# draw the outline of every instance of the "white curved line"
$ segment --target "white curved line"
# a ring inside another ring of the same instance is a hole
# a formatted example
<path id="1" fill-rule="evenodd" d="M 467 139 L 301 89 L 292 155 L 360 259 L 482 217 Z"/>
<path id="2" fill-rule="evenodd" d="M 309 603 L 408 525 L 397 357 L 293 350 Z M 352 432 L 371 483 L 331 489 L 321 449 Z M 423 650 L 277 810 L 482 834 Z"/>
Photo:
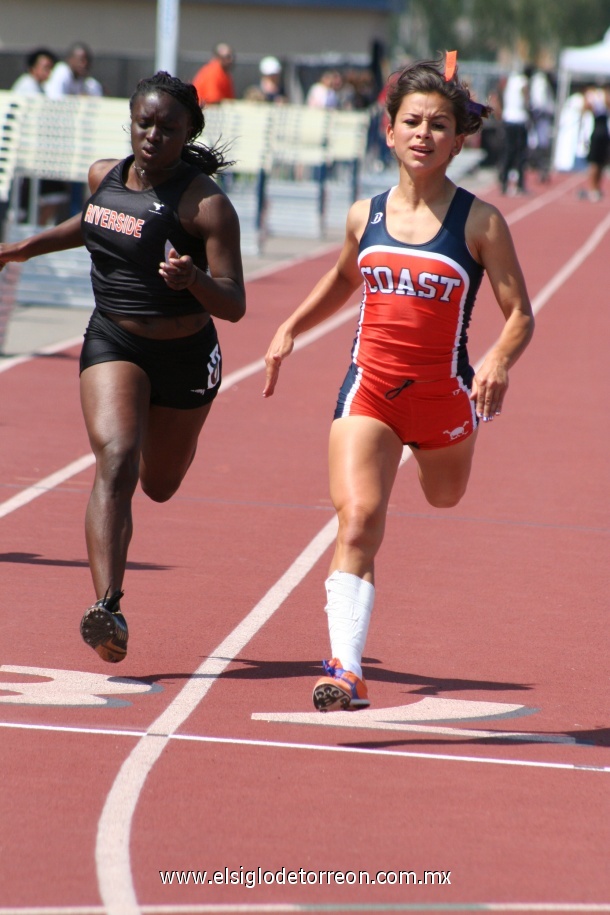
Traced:
<path id="1" fill-rule="evenodd" d="M 157 718 L 124 761 L 105 803 L 99 823 L 96 844 L 96 861 L 100 894 L 108 915 L 140 915 L 141 910 L 137 901 L 133 884 L 129 848 L 132 819 L 146 778 L 173 734 L 197 707 L 217 679 L 302 580 L 336 537 L 337 523 L 334 516 L 316 536 L 273 587 L 216 649 L 212 655 L 203 662 L 163 713 Z"/>

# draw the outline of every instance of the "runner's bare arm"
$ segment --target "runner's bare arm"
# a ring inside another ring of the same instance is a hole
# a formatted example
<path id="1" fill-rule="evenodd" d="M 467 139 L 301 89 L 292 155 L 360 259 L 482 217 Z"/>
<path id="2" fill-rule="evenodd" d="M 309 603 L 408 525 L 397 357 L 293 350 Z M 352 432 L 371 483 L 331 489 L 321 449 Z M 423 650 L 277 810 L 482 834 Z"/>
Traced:
<path id="1" fill-rule="evenodd" d="M 203 306 L 208 313 L 215 317 L 237 323 L 244 315 L 246 310 L 246 300 L 240 244 L 240 229 L 238 217 L 230 201 L 206 175 L 193 182 L 185 209 L 194 212 L 194 216 L 186 221 L 185 229 L 202 238 L 202 264 L 206 269 L 200 268 L 190 256 L 181 254 L 174 249 L 169 250 L 164 261 L 159 265 L 159 272 L 169 287 L 175 289 L 187 289 Z"/>
<path id="2" fill-rule="evenodd" d="M 10 262 L 24 262 L 32 258 L 45 254 L 81 246 L 83 242 L 80 226 L 81 216 L 79 214 L 50 229 L 16 242 L 0 244 L 0 271 Z"/>
<path id="3" fill-rule="evenodd" d="M 534 317 L 525 282 L 509 229 L 503 217 L 496 208 L 477 200 L 473 207 L 473 222 L 468 228 L 468 239 L 474 253 L 486 270 L 496 299 L 505 319 L 505 325 L 495 345 L 489 352 L 474 379 L 471 398 L 475 401 L 477 415 L 488 421 L 501 412 L 509 381 L 508 372 L 530 342 L 534 329 Z"/>
<path id="4" fill-rule="evenodd" d="M 281 363 L 292 351 L 295 338 L 300 334 L 313 328 L 339 310 L 363 281 L 358 266 L 358 245 L 369 209 L 369 201 L 358 201 L 351 208 L 347 218 L 345 242 L 336 264 L 323 276 L 310 293 L 287 320 L 278 329 L 265 356 L 266 368 L 266 382 L 262 396 L 267 397 L 272 395 L 278 380 Z"/>
<path id="5" fill-rule="evenodd" d="M 0 271 L 8 262 L 24 262 L 37 256 L 82 246 L 83 242 L 81 231 L 81 214 L 76 214 L 58 225 L 29 237 L 13 243 L 0 244 Z M 90 167 L 88 176 L 90 191 L 96 190 L 103 177 L 118 160 L 99 160 Z"/>

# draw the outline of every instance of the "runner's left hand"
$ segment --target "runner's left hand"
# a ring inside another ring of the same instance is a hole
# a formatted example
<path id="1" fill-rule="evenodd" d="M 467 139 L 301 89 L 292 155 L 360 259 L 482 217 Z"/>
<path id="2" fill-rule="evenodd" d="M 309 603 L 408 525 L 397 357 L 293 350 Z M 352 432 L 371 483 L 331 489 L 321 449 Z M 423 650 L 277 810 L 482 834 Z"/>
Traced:
<path id="1" fill-rule="evenodd" d="M 180 256 L 174 248 L 170 248 L 166 256 L 166 260 L 160 263 L 159 269 L 159 273 L 170 288 L 176 290 L 181 290 L 189 288 L 195 281 L 197 273 L 197 269 L 192 259 L 189 255 Z"/>
<path id="2" fill-rule="evenodd" d="M 504 365 L 488 358 L 474 376 L 470 398 L 475 404 L 477 417 L 485 422 L 491 421 L 501 414 L 504 398 L 509 384 L 508 371 Z"/>

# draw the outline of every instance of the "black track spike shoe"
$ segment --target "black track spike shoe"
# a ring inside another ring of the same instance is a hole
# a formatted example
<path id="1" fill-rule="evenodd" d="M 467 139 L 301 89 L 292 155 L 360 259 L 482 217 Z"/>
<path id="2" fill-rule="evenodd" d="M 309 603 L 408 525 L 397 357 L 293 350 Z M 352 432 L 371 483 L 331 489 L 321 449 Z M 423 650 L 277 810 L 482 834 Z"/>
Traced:
<path id="1" fill-rule="evenodd" d="M 128 634 L 127 622 L 120 610 L 120 600 L 123 595 L 123 591 L 117 590 L 111 595 L 107 594 L 87 609 L 81 621 L 80 629 L 83 640 L 95 650 L 102 660 L 112 663 L 119 662 L 125 658 L 127 650 Z"/>

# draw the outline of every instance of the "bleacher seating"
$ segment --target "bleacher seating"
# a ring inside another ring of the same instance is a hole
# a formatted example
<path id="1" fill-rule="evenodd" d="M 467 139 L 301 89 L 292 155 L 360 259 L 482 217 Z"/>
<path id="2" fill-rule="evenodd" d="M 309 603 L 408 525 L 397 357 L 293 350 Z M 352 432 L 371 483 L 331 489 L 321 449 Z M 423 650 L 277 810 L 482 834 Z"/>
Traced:
<path id="1" fill-rule="evenodd" d="M 327 165 L 329 110 L 310 108 L 290 104 L 278 106 L 274 109 L 274 127 L 272 135 L 270 174 L 267 186 L 267 230 L 270 235 L 310 237 L 323 237 L 325 229 L 325 205 L 324 188 Z"/>
<path id="2" fill-rule="evenodd" d="M 244 254 L 257 254 L 262 248 L 264 239 L 266 182 L 271 160 L 271 139 L 273 123 L 271 106 L 237 100 L 230 103 L 211 106 L 204 113 L 206 124 L 202 139 L 210 146 L 224 147 L 226 159 L 233 162 L 220 181 L 230 198 L 238 214 L 242 231 L 242 250 Z"/>
<path id="3" fill-rule="evenodd" d="M 20 128 L 20 123 L 23 110 L 23 99 L 7 91 L 0 91 L 0 204 L 9 202 L 16 166 L 16 160 L 19 148 Z"/>
<path id="4" fill-rule="evenodd" d="M 5 234 L 8 241 L 16 240 L 40 230 L 34 222 L 39 182 L 44 179 L 81 183 L 86 182 L 89 167 L 95 159 L 122 157 L 130 151 L 129 137 L 124 128 L 129 121 L 128 100 L 79 97 L 51 100 L 44 97 L 13 97 L 17 102 L 16 130 L 11 155 L 13 189 Z M 18 304 L 70 305 L 92 308 L 93 300 L 89 278 L 90 268 L 89 256 L 85 249 L 73 249 L 66 252 L 58 252 L 28 261 L 20 267 L 16 298 Z M 30 207 L 25 222 L 21 219 L 19 185 L 24 178 L 30 181 Z"/>
<path id="5" fill-rule="evenodd" d="M 331 164 L 327 178 L 325 190 L 326 196 L 325 207 L 327 228 L 344 228 L 348 210 L 352 203 L 362 195 L 361 178 L 370 120 L 368 114 L 361 111 L 334 111 L 330 114 L 327 152 L 328 160 Z"/>

